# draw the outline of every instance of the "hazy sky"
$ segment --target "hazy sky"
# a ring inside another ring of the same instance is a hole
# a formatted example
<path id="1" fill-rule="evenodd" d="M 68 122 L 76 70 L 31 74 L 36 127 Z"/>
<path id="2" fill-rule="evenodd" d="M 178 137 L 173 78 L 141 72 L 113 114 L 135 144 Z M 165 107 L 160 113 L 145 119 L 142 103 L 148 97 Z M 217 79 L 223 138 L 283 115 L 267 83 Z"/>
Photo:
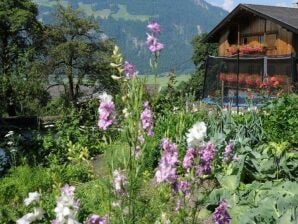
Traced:
<path id="1" fill-rule="evenodd" d="M 238 0 L 208 0 L 206 1 L 214 5 L 219 6 L 229 11 L 233 10 L 237 5 L 241 3 L 246 4 L 257 4 L 266 5 L 281 6 L 292 7 L 296 6 L 297 7 L 298 5 L 297 5 L 293 3 L 298 2 L 298 0 L 257 0 L 259 1 L 253 0 L 242 0 L 244 1 Z"/>

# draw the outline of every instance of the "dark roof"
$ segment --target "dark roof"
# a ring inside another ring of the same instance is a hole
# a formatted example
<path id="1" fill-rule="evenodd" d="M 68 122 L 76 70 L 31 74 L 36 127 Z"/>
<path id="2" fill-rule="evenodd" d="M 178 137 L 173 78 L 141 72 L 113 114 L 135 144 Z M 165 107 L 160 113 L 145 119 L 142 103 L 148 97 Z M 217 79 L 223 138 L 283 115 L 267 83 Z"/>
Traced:
<path id="1" fill-rule="evenodd" d="M 265 19 L 271 20 L 275 22 L 285 28 L 294 33 L 298 33 L 298 8 L 281 7 L 273 6 L 262 5 L 244 4 L 239 4 L 236 8 L 221 21 L 206 37 L 203 41 L 206 42 L 214 42 L 217 38 L 215 37 L 218 32 L 236 15 L 241 11 L 245 10 L 246 11 Z"/>

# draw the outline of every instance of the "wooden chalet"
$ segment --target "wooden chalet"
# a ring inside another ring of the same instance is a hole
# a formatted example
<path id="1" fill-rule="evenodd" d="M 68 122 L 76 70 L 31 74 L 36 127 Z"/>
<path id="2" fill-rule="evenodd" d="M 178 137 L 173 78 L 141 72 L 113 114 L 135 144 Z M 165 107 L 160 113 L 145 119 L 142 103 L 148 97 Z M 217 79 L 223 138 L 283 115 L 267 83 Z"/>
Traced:
<path id="1" fill-rule="evenodd" d="M 221 103 L 235 101 L 245 104 L 244 102 L 250 94 L 257 99 L 262 94 L 260 88 L 266 88 L 268 96 L 272 97 L 282 91 L 290 91 L 294 84 L 298 79 L 297 75 L 298 65 L 296 55 L 298 55 L 298 8 L 292 8 L 260 5 L 244 4 L 240 4 L 229 14 L 205 37 L 204 42 L 213 43 L 218 43 L 218 57 L 209 57 L 206 67 L 206 71 L 204 85 L 204 98 L 211 99 L 219 99 L 219 94 Z"/>
<path id="2" fill-rule="evenodd" d="M 240 47 L 250 46 L 252 53 L 254 47 L 256 53 L 258 52 L 270 56 L 289 55 L 293 53 L 298 53 L 298 8 L 293 8 L 269 6 L 262 5 L 240 4 L 227 16 L 209 33 L 205 39 L 205 42 L 215 42 L 219 43 L 219 47 L 218 52 L 219 56 L 230 56 L 233 52 L 230 47 Z M 263 49 L 259 49 L 260 46 Z"/>

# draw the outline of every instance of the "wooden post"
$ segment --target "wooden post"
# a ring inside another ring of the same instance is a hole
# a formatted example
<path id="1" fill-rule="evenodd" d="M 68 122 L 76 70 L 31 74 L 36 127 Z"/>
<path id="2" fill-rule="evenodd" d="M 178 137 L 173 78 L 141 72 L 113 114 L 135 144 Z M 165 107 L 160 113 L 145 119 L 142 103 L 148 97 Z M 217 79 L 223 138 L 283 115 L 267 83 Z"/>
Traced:
<path id="1" fill-rule="evenodd" d="M 266 34 L 267 30 L 266 32 L 267 28 L 267 19 L 265 19 L 264 30 L 264 44 L 266 44 L 267 46 L 266 39 Z"/>
<path id="2" fill-rule="evenodd" d="M 240 65 L 239 67 L 240 62 L 240 58 L 239 53 L 240 55 L 239 48 L 237 51 L 237 84 L 236 97 L 237 113 L 238 115 L 239 113 L 239 77 Z"/>
<path id="3" fill-rule="evenodd" d="M 222 79 L 221 84 L 221 106 L 223 109 L 224 103 L 224 82 Z"/>
<path id="4" fill-rule="evenodd" d="M 206 79 L 208 66 L 209 64 L 210 56 L 208 56 L 206 61 L 205 62 L 205 68 L 204 77 L 203 90 L 203 94 L 201 94 L 203 100 L 206 96 L 205 97 L 206 83 Z"/>
<path id="5" fill-rule="evenodd" d="M 240 43 L 240 25 L 238 22 L 238 33 L 237 40 L 238 44 L 237 44 L 239 47 Z"/>

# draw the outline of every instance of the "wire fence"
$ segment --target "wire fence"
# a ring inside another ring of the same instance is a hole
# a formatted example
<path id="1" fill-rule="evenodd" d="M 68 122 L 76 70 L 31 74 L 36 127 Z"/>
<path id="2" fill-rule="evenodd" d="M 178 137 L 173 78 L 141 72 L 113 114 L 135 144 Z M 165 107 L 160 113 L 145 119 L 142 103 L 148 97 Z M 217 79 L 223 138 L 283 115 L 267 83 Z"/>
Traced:
<path id="1" fill-rule="evenodd" d="M 262 104 L 270 98 L 273 98 L 282 93 L 291 91 L 292 89 L 293 83 L 297 81 L 297 59 L 292 55 L 273 57 L 250 55 L 242 55 L 238 54 L 230 57 L 217 57 L 209 56 L 206 65 L 205 77 L 204 82 L 203 101 L 210 104 L 217 104 L 223 106 L 229 106 L 245 107 L 251 104 L 257 106 Z"/>

